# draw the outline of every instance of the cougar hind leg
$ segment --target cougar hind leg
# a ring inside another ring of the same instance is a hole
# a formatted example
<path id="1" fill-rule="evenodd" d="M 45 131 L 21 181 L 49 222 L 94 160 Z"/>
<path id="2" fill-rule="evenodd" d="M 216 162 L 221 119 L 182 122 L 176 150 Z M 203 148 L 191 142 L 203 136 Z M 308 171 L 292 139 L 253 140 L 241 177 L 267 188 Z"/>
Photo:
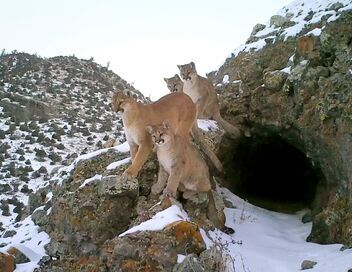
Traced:
<path id="1" fill-rule="evenodd" d="M 215 154 L 210 148 L 205 141 L 204 137 L 202 133 L 198 127 L 196 121 L 194 125 L 192 128 L 191 132 L 194 139 L 197 145 L 198 144 L 199 145 L 202 152 L 203 152 L 214 167 L 219 173 L 220 174 L 222 174 L 224 170 L 222 164 L 218 158 Z"/>

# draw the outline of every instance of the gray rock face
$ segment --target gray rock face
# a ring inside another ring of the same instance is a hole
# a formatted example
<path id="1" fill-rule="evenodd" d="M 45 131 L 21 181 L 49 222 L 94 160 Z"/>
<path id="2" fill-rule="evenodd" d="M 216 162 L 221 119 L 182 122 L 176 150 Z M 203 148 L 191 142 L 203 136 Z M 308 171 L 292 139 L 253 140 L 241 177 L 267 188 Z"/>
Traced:
<path id="1" fill-rule="evenodd" d="M 281 90 L 281 89 L 285 82 L 288 76 L 288 74 L 284 72 L 280 71 L 273 71 L 265 73 L 263 78 L 264 84 L 265 87 L 270 90 L 277 91 Z"/>
<path id="2" fill-rule="evenodd" d="M 250 36 L 253 36 L 257 34 L 257 33 L 265 28 L 265 25 L 261 24 L 256 24 L 253 28 Z"/>
<path id="3" fill-rule="evenodd" d="M 171 271 L 176 263 L 177 259 L 177 254 L 182 254 L 186 252 L 197 254 L 205 250 L 205 245 L 197 225 L 184 221 L 177 221 L 165 227 L 163 230 L 151 232 L 150 231 L 133 233 L 122 237 L 118 237 L 105 243 L 103 249 L 103 257 L 110 272 L 125 271 L 145 271 L 148 267 L 152 271 Z"/>
<path id="4" fill-rule="evenodd" d="M 318 262 L 308 260 L 304 260 L 301 265 L 301 270 L 305 270 L 312 269 L 317 263 Z"/>
<path id="5" fill-rule="evenodd" d="M 234 57 L 227 59 L 214 78 L 215 85 L 222 82 L 223 75 L 227 75 L 231 78 L 241 80 L 240 87 L 228 84 L 219 91 L 223 115 L 234 124 L 243 124 L 243 130 L 257 137 L 270 134 L 277 136 L 304 153 L 314 167 L 320 171 L 320 180 L 312 206 L 313 228 L 308 240 L 321 243 L 342 243 L 352 246 L 352 233 L 348 225 L 352 224 L 351 213 L 352 199 L 351 195 L 352 167 L 352 114 L 351 107 L 352 95 L 351 91 L 352 83 L 351 79 L 352 55 L 351 47 L 352 31 L 352 12 L 344 12 L 335 22 L 327 23 L 320 36 L 303 36 L 308 31 L 316 26 L 309 26 L 297 37 L 291 37 L 284 41 L 279 39 L 260 50 L 248 53 L 243 52 Z M 271 24 L 280 25 L 288 22 L 288 18 L 274 17 Z M 288 76 L 278 71 L 288 66 L 292 69 Z M 220 149 L 229 150 L 224 141 Z"/>
<path id="6" fill-rule="evenodd" d="M 232 271 L 233 267 L 232 266 L 234 261 L 223 249 L 221 250 L 215 247 L 211 247 L 211 248 L 204 251 L 198 256 L 191 254 L 187 255 L 185 259 L 181 263 L 174 266 L 173 272 L 192 272 L 215 271 Z"/>
<path id="7" fill-rule="evenodd" d="M 289 23 L 290 21 L 290 19 L 289 18 L 278 15 L 275 15 L 270 18 L 270 26 L 283 27 Z"/>
<path id="8" fill-rule="evenodd" d="M 92 167 L 97 171 L 107 165 L 114 161 L 114 157 L 111 152 L 107 152 L 78 164 L 75 170 L 72 174 L 73 179 L 69 178 L 66 182 L 56 193 L 52 201 L 52 210 L 49 216 L 46 229 L 56 241 L 63 245 L 59 253 L 79 255 L 97 253 L 97 247 L 103 244 L 107 240 L 122 232 L 127 228 L 135 214 L 135 207 L 139 194 L 139 185 L 137 179 L 124 182 L 121 181 L 119 175 L 112 175 L 94 179 L 84 185 L 83 182 L 90 177 L 86 175 L 87 171 Z M 57 255 L 57 252 L 48 252 L 52 255 Z M 59 247 L 48 247 L 52 250 Z"/>
<path id="9" fill-rule="evenodd" d="M 0 91 L 0 106 L 4 108 L 5 111 L 9 113 L 9 115 L 15 117 L 18 121 L 22 122 L 26 122 L 35 118 L 39 118 L 47 120 L 55 114 L 56 114 L 55 107 L 47 105 L 47 104 L 37 100 L 15 94 L 14 95 L 3 92 Z"/>

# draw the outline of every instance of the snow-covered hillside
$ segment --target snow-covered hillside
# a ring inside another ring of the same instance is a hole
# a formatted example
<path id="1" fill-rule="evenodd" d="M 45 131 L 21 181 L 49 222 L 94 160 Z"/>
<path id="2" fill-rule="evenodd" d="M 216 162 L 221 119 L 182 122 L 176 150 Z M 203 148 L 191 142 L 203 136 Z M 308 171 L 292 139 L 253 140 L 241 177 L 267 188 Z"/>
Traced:
<path id="1" fill-rule="evenodd" d="M 36 191 L 47 186 L 54 175 L 64 166 L 68 166 L 80 155 L 101 149 L 103 144 L 109 140 L 115 139 L 119 142 L 125 141 L 120 118 L 112 112 L 110 105 L 110 98 L 113 90 L 126 88 L 135 89 L 121 78 L 104 67 L 99 66 L 91 60 L 81 60 L 74 57 L 59 57 L 44 59 L 37 56 L 23 53 L 3 54 L 0 58 L 0 252 L 6 250 L 15 245 L 34 262 L 24 266 L 18 265 L 16 271 L 33 271 L 30 267 L 34 267 L 45 253 L 44 247 L 51 239 L 35 225 L 30 216 L 36 205 L 30 199 Z M 53 194 L 49 192 L 42 197 L 49 201 Z M 143 99 L 140 93 L 134 89 L 137 96 Z"/>
<path id="2" fill-rule="evenodd" d="M 296 0 L 285 6 L 274 15 L 271 18 L 266 24 L 260 24 L 256 25 L 250 37 L 246 43 L 238 47 L 231 53 L 230 57 L 235 57 L 241 52 L 249 52 L 258 50 L 264 47 L 268 43 L 274 42 L 277 39 L 281 39 L 285 40 L 298 35 L 312 35 L 319 36 L 326 23 L 332 22 L 338 19 L 341 13 L 352 9 L 352 0 L 312 0 L 308 1 L 302 0 Z"/>

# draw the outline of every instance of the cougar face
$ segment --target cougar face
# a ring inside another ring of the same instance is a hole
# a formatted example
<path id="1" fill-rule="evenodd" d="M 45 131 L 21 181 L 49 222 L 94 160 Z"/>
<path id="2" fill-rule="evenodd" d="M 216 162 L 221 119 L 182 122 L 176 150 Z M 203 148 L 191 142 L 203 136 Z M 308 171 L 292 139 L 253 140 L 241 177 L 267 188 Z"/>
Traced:
<path id="1" fill-rule="evenodd" d="M 147 126 L 147 131 L 151 134 L 153 143 L 157 146 L 161 146 L 167 143 L 171 140 L 172 136 L 172 133 L 168 121 L 164 121 L 162 124 L 158 125 L 151 126 Z"/>
<path id="2" fill-rule="evenodd" d="M 194 62 L 190 62 L 192 63 L 181 65 L 177 65 L 180 71 L 180 74 L 183 80 L 190 80 L 192 74 L 196 74 L 197 73 L 196 71 Z"/>
<path id="3" fill-rule="evenodd" d="M 175 74 L 176 75 L 170 78 L 164 78 L 165 81 L 169 90 L 172 92 L 182 91 L 183 89 L 183 83 L 179 75 Z"/>
<path id="4" fill-rule="evenodd" d="M 133 96 L 131 92 L 127 90 L 123 91 L 118 91 L 113 94 L 112 101 L 112 108 L 114 112 L 124 112 L 124 107 L 132 97 Z"/>

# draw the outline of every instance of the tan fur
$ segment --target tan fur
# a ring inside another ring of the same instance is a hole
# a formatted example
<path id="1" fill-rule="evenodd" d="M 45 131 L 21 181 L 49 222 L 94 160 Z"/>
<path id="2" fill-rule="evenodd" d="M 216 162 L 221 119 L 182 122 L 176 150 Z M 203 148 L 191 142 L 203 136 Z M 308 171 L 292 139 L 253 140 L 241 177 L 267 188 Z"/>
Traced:
<path id="1" fill-rule="evenodd" d="M 173 77 L 169 78 L 164 78 L 165 83 L 166 81 L 167 86 L 171 93 L 172 92 L 182 92 L 183 88 L 183 84 L 184 86 L 182 79 L 178 76 L 180 75 L 175 74 Z"/>
<path id="2" fill-rule="evenodd" d="M 202 132 L 198 127 L 196 121 L 194 125 L 192 128 L 191 133 L 195 142 L 195 143 L 199 145 L 201 150 L 207 157 L 219 173 L 223 173 L 224 171 L 222 163 L 220 161 L 216 155 L 210 148 L 206 142 L 204 138 L 204 136 Z"/>
<path id="3" fill-rule="evenodd" d="M 136 177 L 141 168 L 147 159 L 152 150 L 153 145 L 151 136 L 146 130 L 146 126 L 159 124 L 164 120 L 169 120 L 171 126 L 175 133 L 184 139 L 189 141 L 189 133 L 195 121 L 196 115 L 196 107 L 190 98 L 186 95 L 182 93 L 175 93 L 169 94 L 150 104 L 145 104 L 135 101 L 130 92 L 124 92 L 120 91 L 114 93 L 112 100 L 112 107 L 115 112 L 121 112 L 126 138 L 130 148 L 132 163 L 128 168 L 123 175 L 124 180 L 131 178 Z"/>
<path id="4" fill-rule="evenodd" d="M 223 173 L 223 167 L 221 163 L 213 151 L 209 148 L 204 139 L 204 137 L 202 133 L 199 129 L 196 122 L 193 128 L 192 129 L 192 135 L 195 141 L 200 147 L 203 153 L 208 157 L 210 161 L 214 166 L 216 170 L 220 173 Z M 167 84 L 168 89 L 172 92 L 182 92 L 184 84 L 182 80 L 179 76 L 180 75 L 175 74 L 175 76 L 170 78 L 164 78 L 164 79 Z M 199 103 L 199 101 L 196 102 Z"/>
<path id="5" fill-rule="evenodd" d="M 214 88 L 211 82 L 207 79 L 197 74 L 195 65 L 192 61 L 191 63 L 182 65 L 177 65 L 180 71 L 181 78 L 184 80 L 183 88 L 183 92 L 190 96 L 194 102 L 197 106 L 197 119 L 212 119 L 218 122 L 220 125 L 232 138 L 237 139 L 240 137 L 240 130 L 234 126 L 229 123 L 221 117 L 218 98 Z"/>
<path id="6" fill-rule="evenodd" d="M 187 140 L 174 133 L 168 122 L 164 121 L 162 124 L 154 126 L 148 126 L 147 129 L 152 136 L 152 140 L 156 147 L 159 164 L 159 173 L 157 183 L 152 186 L 152 194 L 159 194 L 162 190 L 165 195 L 176 197 L 177 190 L 183 192 L 183 196 L 186 200 L 199 192 L 206 192 L 209 198 L 208 211 L 208 218 L 218 227 L 223 229 L 225 216 L 223 214 L 219 217 L 215 204 L 212 192 L 209 171 L 207 165 L 196 148 Z"/>

